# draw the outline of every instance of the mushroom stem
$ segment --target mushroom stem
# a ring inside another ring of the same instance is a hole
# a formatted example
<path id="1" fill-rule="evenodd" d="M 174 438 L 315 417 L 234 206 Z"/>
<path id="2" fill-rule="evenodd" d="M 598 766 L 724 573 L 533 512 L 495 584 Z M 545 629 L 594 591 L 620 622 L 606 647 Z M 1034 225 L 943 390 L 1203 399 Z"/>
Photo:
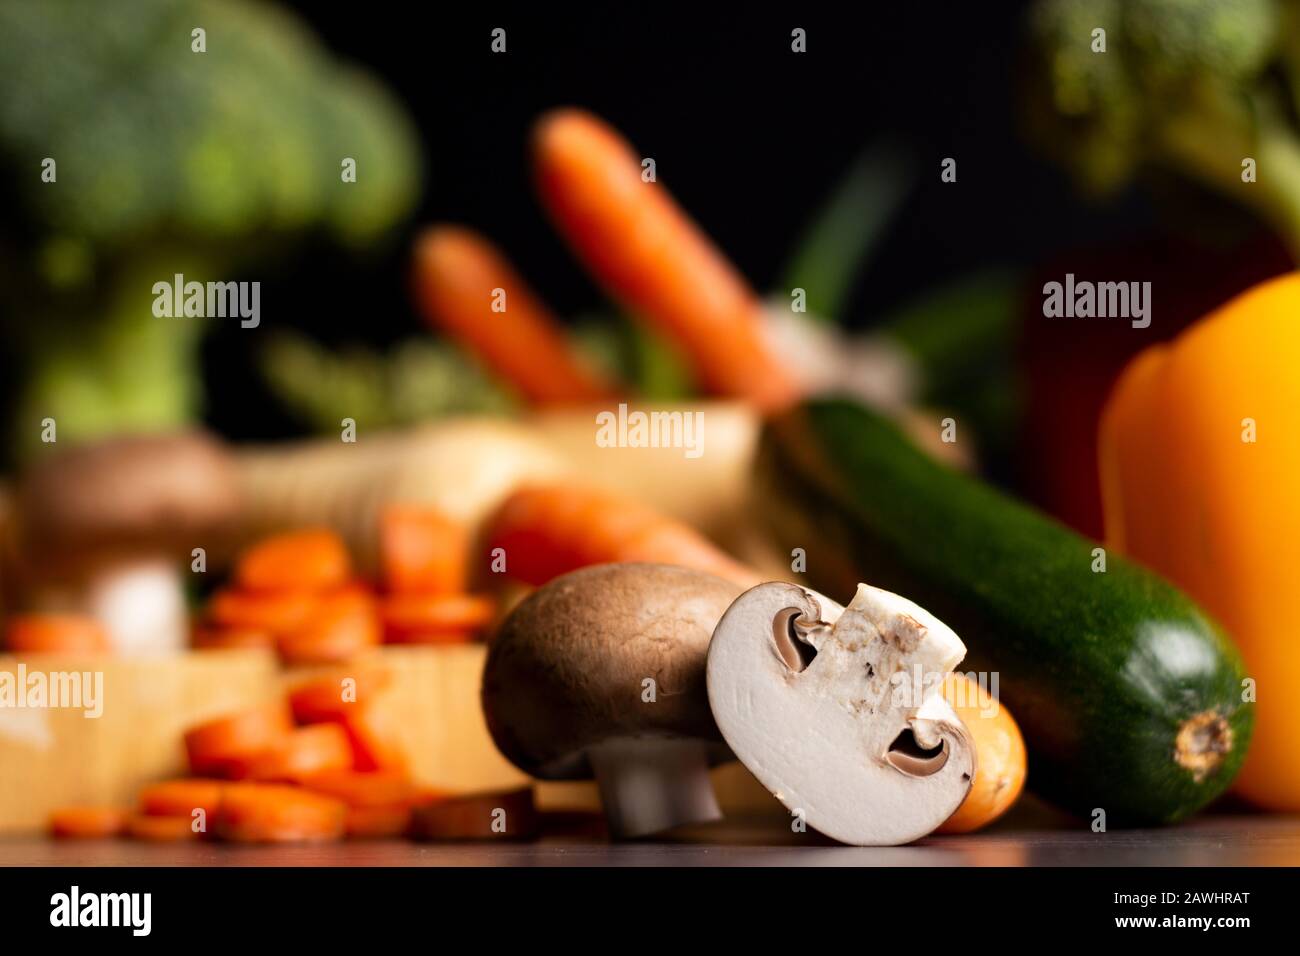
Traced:
<path id="1" fill-rule="evenodd" d="M 117 653 L 128 655 L 182 651 L 187 643 L 188 622 L 183 582 L 175 562 L 159 559 L 114 565 L 100 570 L 89 581 L 82 598 L 85 611 L 102 622 L 108 632 L 112 646 Z"/>
<path id="2" fill-rule="evenodd" d="M 622 839 L 635 838 L 687 824 L 708 822 L 722 818 L 708 774 L 706 746 L 701 740 L 627 737 L 608 740 L 587 749 L 587 756 L 594 772 L 611 836 Z"/>

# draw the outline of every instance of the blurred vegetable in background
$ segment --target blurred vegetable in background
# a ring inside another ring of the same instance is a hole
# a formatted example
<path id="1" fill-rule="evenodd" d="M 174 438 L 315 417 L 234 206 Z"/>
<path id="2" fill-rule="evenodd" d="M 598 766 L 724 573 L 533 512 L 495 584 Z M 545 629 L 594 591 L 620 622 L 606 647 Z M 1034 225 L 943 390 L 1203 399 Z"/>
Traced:
<path id="1" fill-rule="evenodd" d="M 1171 174 L 1250 209 L 1287 239 L 1294 255 L 1300 256 L 1300 131 L 1295 124 L 1300 93 L 1300 3 L 1295 0 L 1040 0 L 1030 15 L 1030 74 L 1024 84 L 1026 130 L 1037 145 L 1064 165 L 1084 190 L 1095 195 L 1113 194 L 1141 174 Z M 1254 159 L 1257 177 L 1245 182 L 1243 160 Z M 1105 29 L 1105 52 L 1094 51 L 1097 28 Z"/>
<path id="2" fill-rule="evenodd" d="M 397 103 L 368 75 L 335 62 L 298 19 L 268 4 L 231 0 L 137 0 L 123 16 L 103 17 L 95 0 L 12 0 L 0 8 L 0 159 L 18 190 L 9 205 L 22 214 L 0 231 L 0 297 L 6 346 L 19 354 L 22 377 L 12 397 L 18 454 L 36 445 L 42 418 L 54 417 L 62 440 L 114 431 L 169 428 L 190 419 L 200 404 L 194 358 L 203 320 L 158 318 L 152 314 L 152 285 L 180 273 L 197 281 L 258 279 L 268 256 L 283 252 L 310 230 L 323 230 L 349 246 L 368 244 L 410 209 L 420 182 L 416 137 Z M 55 160 L 56 181 L 42 182 L 42 162 Z M 192 51 L 194 28 L 206 30 L 204 52 Z M 343 181 L 343 161 L 356 160 L 356 182 Z"/>
<path id="3" fill-rule="evenodd" d="M 408 339 L 385 353 L 365 345 L 334 351 L 301 333 L 285 331 L 271 337 L 261 355 L 261 369 L 277 399 L 313 433 L 337 432 L 344 417 L 366 422 L 369 427 L 384 428 L 415 424 L 443 414 L 462 412 L 507 412 L 516 406 L 512 398 L 450 344 L 426 339 Z"/>
<path id="4" fill-rule="evenodd" d="M 1244 289 L 1291 268 L 1286 249 L 1271 234 L 1261 233 L 1243 240 L 1211 244 L 1180 236 L 1159 236 L 1068 253 L 1046 260 L 1024 294 L 1021 352 L 1025 398 L 1018 437 L 1020 486 L 1025 496 L 1080 532 L 1099 540 L 1103 534 L 1101 493 L 1098 477 L 1097 433 L 1103 405 L 1127 361 L 1144 347 L 1170 338 Z M 1044 318 L 1040 290 L 1045 282 L 1059 280 L 1069 271 L 1083 279 L 1140 277 L 1151 282 L 1157 311 L 1150 328 L 1134 331 L 1127 322 Z"/>
<path id="5" fill-rule="evenodd" d="M 1140 181 L 1167 221 L 1163 236 L 1063 254 L 1046 261 L 1025 293 L 1022 351 L 1025 374 L 1020 470 L 1021 486 L 1029 497 L 1078 530 L 1097 538 L 1103 533 L 1095 435 L 1103 403 L 1125 362 L 1146 346 L 1173 336 L 1189 323 L 1255 283 L 1293 267 L 1300 254 L 1300 2 L 1278 0 L 1039 0 L 1029 12 L 1022 112 L 1025 134 L 1038 149 L 1061 164 L 1089 199 L 1112 199 Z M 1061 280 L 1068 271 L 1082 280 L 1150 280 L 1155 302 L 1151 328 L 1134 331 L 1124 323 L 1045 319 L 1038 292 L 1044 281 Z M 1103 53 L 1094 31 L 1105 29 Z"/>

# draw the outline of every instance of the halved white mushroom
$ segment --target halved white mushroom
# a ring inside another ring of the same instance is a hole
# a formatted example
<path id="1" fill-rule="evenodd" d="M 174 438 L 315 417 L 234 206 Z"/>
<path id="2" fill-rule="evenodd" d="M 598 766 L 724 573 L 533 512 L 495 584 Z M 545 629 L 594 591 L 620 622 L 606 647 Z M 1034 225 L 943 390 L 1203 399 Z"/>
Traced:
<path id="1" fill-rule="evenodd" d="M 812 828 L 843 842 L 858 845 L 891 845 L 909 842 L 929 834 L 954 812 L 968 793 L 975 770 L 975 749 L 966 729 L 940 694 L 940 683 L 965 655 L 965 646 L 947 626 L 910 600 L 863 584 L 847 608 L 794 584 L 770 583 L 752 588 L 736 599 L 715 627 L 707 662 L 707 688 L 714 719 L 733 752 L 765 787 Z"/>

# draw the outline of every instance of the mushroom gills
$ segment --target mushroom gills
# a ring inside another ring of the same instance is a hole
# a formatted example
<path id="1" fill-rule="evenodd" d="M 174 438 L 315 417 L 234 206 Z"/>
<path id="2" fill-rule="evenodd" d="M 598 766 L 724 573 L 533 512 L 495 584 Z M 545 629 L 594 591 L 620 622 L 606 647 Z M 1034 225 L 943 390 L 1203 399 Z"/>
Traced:
<path id="1" fill-rule="evenodd" d="M 810 626 L 802 620 L 803 611 L 795 606 L 781 610 L 773 620 L 773 635 L 778 653 L 788 668 L 797 673 L 804 671 L 815 657 L 817 650 L 809 638 Z"/>
<path id="2" fill-rule="evenodd" d="M 975 750 L 965 727 L 940 694 L 940 684 L 964 656 L 965 648 L 955 634 L 935 617 L 901 596 L 862 585 L 847 608 L 796 585 L 771 582 L 749 590 L 734 601 L 715 629 L 706 670 L 713 716 L 732 750 L 764 786 L 815 829 L 844 842 L 863 845 L 885 845 L 914 841 L 940 825 L 964 800 L 974 774 Z"/>
<path id="3" fill-rule="evenodd" d="M 709 776 L 708 746 L 704 741 L 672 738 L 623 737 L 609 739 L 588 748 L 587 755 L 595 776 L 610 833 L 617 838 L 636 838 L 679 826 L 715 821 L 722 817 Z"/>

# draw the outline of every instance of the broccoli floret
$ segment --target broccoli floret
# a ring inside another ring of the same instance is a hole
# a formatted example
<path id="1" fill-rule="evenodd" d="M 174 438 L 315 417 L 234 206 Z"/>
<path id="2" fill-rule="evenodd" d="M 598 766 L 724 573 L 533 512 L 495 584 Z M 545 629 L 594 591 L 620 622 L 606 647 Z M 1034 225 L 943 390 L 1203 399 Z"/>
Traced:
<path id="1" fill-rule="evenodd" d="M 21 192 L 34 215 L 51 230 L 105 242 L 123 242 L 156 232 L 191 233 L 210 241 L 325 224 L 346 240 L 364 240 L 389 225 L 409 207 L 419 176 L 414 134 L 393 99 L 362 72 L 336 64 L 297 20 L 268 4 L 243 0 L 134 0 L 129 16 L 105 16 L 100 0 L 9 0 L 0 12 L 0 139 L 10 165 L 32 183 Z M 45 156 L 58 161 L 58 188 L 50 188 L 32 175 Z M 358 161 L 358 181 L 344 185 L 339 174 L 344 156 Z M 195 26 L 206 30 L 206 53 L 192 53 L 190 34 Z"/>
<path id="2" fill-rule="evenodd" d="M 244 278 L 227 273 L 261 251 L 276 251 L 312 230 L 326 230 L 344 244 L 370 242 L 410 210 L 418 193 L 421 164 L 416 136 L 399 104 L 367 74 L 337 62 L 297 18 L 268 3 L 245 0 L 133 0 L 128 11 L 108 12 L 101 0 L 6 0 L 0 7 L 0 161 L 21 219 L 0 233 L 11 261 L 0 282 L 6 336 L 25 350 L 20 361 L 27 378 L 17 399 L 18 433 L 30 443 L 43 416 L 56 417 L 60 440 L 120 428 L 171 427 L 196 411 L 193 321 L 160 320 L 149 314 L 151 284 L 179 272 L 200 281 Z M 57 182 L 41 181 L 41 164 L 47 156 L 57 163 Z M 191 32 L 205 30 L 206 52 L 193 52 Z M 342 181 L 343 159 L 356 162 L 356 182 Z"/>
<path id="3" fill-rule="evenodd" d="M 1300 255 L 1300 139 L 1292 125 L 1293 107 L 1286 84 L 1278 82 L 1279 68 L 1287 69 L 1283 38 L 1286 7 L 1295 5 L 1277 0 L 1041 0 L 1031 9 L 1029 23 L 1031 73 L 1025 87 L 1029 137 L 1063 164 L 1089 193 L 1108 193 L 1123 187 L 1140 171 L 1170 172 L 1250 207 L 1278 228 Z M 1244 159 L 1256 160 L 1257 182 L 1242 182 Z M 1105 52 L 1094 51 L 1094 29 L 1105 29 Z"/>

